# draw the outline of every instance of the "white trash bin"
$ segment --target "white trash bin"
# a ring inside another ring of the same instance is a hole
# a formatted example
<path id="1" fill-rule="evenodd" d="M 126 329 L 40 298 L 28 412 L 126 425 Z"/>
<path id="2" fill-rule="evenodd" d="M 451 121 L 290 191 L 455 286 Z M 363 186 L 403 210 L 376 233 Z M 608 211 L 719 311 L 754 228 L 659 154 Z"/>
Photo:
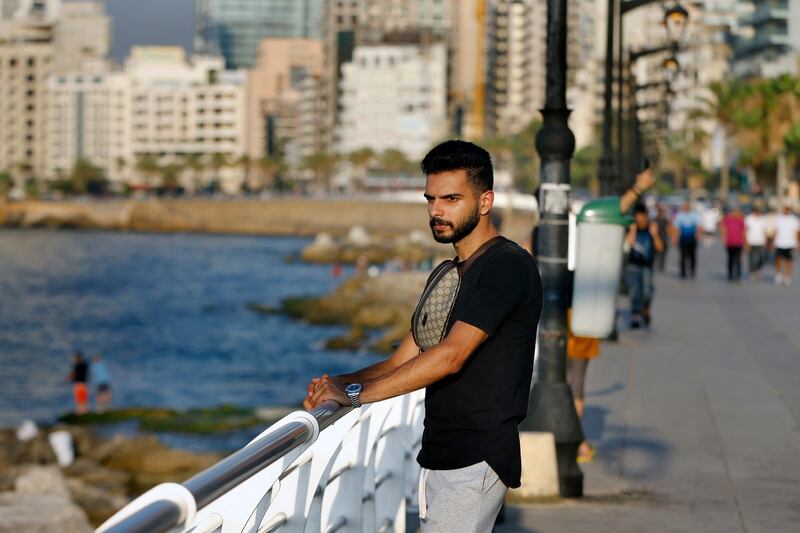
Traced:
<path id="1" fill-rule="evenodd" d="M 616 313 L 616 305 L 623 263 L 623 243 L 626 227 L 631 223 L 631 219 L 623 215 L 620 210 L 618 198 L 602 198 L 586 204 L 578 215 L 577 224 L 575 271 L 571 319 L 571 328 L 574 335 L 595 338 L 606 338 L 613 332 Z"/>

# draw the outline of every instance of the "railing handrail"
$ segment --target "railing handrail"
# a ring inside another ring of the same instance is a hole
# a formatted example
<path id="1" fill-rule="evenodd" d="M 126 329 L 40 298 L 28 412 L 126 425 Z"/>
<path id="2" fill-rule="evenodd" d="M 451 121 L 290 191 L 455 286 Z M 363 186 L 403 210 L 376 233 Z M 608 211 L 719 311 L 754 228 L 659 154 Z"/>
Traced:
<path id="1" fill-rule="evenodd" d="M 143 495 L 126 508 L 130 511 L 126 516 L 115 515 L 100 527 L 96 532 L 109 533 L 167 533 L 186 520 L 186 508 L 180 496 L 181 487 L 190 493 L 193 500 L 190 504 L 194 511 L 204 507 L 232 488 L 253 476 L 300 446 L 317 438 L 319 433 L 351 411 L 352 407 L 344 407 L 335 402 L 328 402 L 306 413 L 298 411 L 288 415 L 268 428 L 246 446 L 177 486 L 173 494 L 152 491 Z"/>

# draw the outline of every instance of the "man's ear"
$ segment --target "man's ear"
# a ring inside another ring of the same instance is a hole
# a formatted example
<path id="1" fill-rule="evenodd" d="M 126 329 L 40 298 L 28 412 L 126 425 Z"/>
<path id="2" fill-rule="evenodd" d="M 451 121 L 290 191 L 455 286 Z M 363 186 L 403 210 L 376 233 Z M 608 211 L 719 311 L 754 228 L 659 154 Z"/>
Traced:
<path id="1" fill-rule="evenodd" d="M 480 215 L 487 215 L 491 209 L 493 205 L 494 201 L 494 193 L 492 190 L 488 190 L 481 194 L 480 201 Z"/>

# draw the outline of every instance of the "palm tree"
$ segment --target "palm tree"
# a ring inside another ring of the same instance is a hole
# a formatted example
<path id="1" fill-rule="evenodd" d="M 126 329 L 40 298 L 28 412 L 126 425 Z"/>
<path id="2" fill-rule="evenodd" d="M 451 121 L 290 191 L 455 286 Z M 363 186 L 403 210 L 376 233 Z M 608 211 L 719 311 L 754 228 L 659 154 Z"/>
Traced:
<path id="1" fill-rule="evenodd" d="M 180 174 L 184 168 L 180 163 L 169 163 L 159 167 L 158 171 L 161 177 L 161 187 L 167 192 L 173 194 L 178 190 L 180 184 L 178 179 Z"/>
<path id="2" fill-rule="evenodd" d="M 204 168 L 202 155 L 195 153 L 190 153 L 185 156 L 184 161 L 186 168 L 191 172 L 191 187 L 193 192 L 199 188 L 199 181 L 200 183 L 199 174 Z"/>
<path id="3" fill-rule="evenodd" d="M 279 159 L 268 156 L 264 156 L 256 161 L 256 166 L 258 170 L 258 177 L 256 189 L 260 191 L 273 188 L 276 178 L 283 168 L 283 164 Z"/>
<path id="4" fill-rule="evenodd" d="M 338 156 L 324 151 L 319 151 L 303 158 L 302 167 L 307 170 L 311 171 L 318 185 L 321 185 L 326 192 L 330 192 L 330 181 L 331 175 L 338 163 Z"/>
<path id="5" fill-rule="evenodd" d="M 252 164 L 252 160 L 249 155 L 243 154 L 236 160 L 235 165 L 241 168 L 244 172 L 243 182 L 246 188 L 251 189 L 250 176 Z"/>
<path id="6" fill-rule="evenodd" d="M 736 133 L 737 129 L 737 114 L 745 94 L 745 87 L 740 80 L 711 82 L 709 88 L 712 97 L 702 99 L 703 104 L 702 108 L 692 113 L 690 118 L 706 118 L 714 120 L 723 130 L 722 155 L 722 163 L 720 177 L 720 195 L 725 202 L 728 198 L 730 186 L 730 174 L 728 150 L 729 143 Z"/>
<path id="7" fill-rule="evenodd" d="M 361 185 L 366 177 L 368 168 L 375 158 L 375 154 L 374 150 L 368 147 L 364 147 L 348 154 L 347 159 L 355 169 L 357 189 Z"/>
<path id="8" fill-rule="evenodd" d="M 779 200 L 782 204 L 789 182 L 789 167 L 794 162 L 790 161 L 791 148 L 788 140 L 795 126 L 800 120 L 800 80 L 788 75 L 783 76 L 763 82 L 763 90 L 769 95 L 768 100 L 772 102 L 768 112 L 769 145 L 771 152 L 777 156 L 778 167 L 776 189 Z"/>
<path id="9" fill-rule="evenodd" d="M 157 159 L 153 156 L 149 154 L 143 154 L 138 156 L 135 167 L 137 171 L 144 175 L 144 180 L 145 184 L 149 184 L 153 176 L 159 172 L 159 165 Z"/>
<path id="10" fill-rule="evenodd" d="M 400 175 L 404 173 L 408 173 L 413 165 L 402 151 L 390 148 L 382 152 L 380 156 L 380 167 L 386 172 L 391 175 Z"/>

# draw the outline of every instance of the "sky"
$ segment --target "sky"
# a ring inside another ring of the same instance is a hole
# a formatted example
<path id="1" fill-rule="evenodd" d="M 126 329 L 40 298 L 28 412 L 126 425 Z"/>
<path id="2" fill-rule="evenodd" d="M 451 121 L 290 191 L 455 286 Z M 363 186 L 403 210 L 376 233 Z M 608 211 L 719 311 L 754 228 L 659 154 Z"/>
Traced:
<path id="1" fill-rule="evenodd" d="M 194 0 L 105 0 L 106 11 L 113 19 L 111 56 L 120 63 L 126 58 L 132 45 L 181 45 L 191 53 L 194 28 Z"/>

